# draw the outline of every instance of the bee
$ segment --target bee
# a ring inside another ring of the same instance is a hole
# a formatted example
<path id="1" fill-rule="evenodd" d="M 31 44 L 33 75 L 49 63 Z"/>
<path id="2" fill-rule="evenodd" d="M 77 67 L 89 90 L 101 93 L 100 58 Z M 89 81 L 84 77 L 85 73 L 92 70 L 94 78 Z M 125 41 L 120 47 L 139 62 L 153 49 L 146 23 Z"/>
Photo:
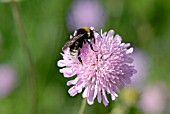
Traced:
<path id="1" fill-rule="evenodd" d="M 94 51 L 93 47 L 91 43 L 92 38 L 95 44 L 94 31 L 95 30 L 90 30 L 92 29 L 85 27 L 81 27 L 83 28 L 78 29 L 75 35 L 70 40 L 66 42 L 62 49 L 63 51 L 67 49 L 68 48 L 69 48 L 70 54 L 70 55 L 74 57 L 78 57 L 79 60 L 82 64 L 82 61 L 80 57 L 79 58 L 80 52 L 80 50 L 83 46 L 83 44 L 87 43 L 89 44 L 91 49 Z"/>

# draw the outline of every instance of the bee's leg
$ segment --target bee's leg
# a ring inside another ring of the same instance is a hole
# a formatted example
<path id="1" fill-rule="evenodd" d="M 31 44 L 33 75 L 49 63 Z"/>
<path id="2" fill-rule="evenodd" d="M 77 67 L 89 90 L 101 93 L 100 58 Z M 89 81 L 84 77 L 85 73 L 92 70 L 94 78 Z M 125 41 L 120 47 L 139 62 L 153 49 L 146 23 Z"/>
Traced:
<path id="1" fill-rule="evenodd" d="M 91 49 L 95 52 L 98 52 L 94 50 L 92 45 L 90 41 L 87 40 L 88 44 L 89 44 Z"/>
<path id="2" fill-rule="evenodd" d="M 80 57 L 78 57 L 78 59 L 81 63 L 82 65 L 82 61 Z"/>
<path id="3" fill-rule="evenodd" d="M 82 65 L 82 61 L 80 57 L 79 58 L 80 53 L 80 49 L 78 52 L 78 59 L 81 63 Z"/>

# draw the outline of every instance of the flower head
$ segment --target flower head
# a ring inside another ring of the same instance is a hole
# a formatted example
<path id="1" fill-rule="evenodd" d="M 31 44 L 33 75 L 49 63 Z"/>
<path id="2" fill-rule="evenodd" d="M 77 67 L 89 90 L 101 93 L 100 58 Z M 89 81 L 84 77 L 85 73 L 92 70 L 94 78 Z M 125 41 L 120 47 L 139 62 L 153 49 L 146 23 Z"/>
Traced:
<path id="1" fill-rule="evenodd" d="M 114 36 L 114 32 L 115 31 L 111 30 L 107 33 L 102 33 L 100 34 L 94 31 L 95 43 L 91 41 L 94 51 L 90 48 L 89 44 L 84 44 L 82 48 L 80 49 L 80 53 L 79 57 L 80 57 L 82 61 L 82 65 L 81 62 L 77 59 L 79 58 L 73 58 L 70 54 L 69 49 L 65 50 L 63 54 L 62 53 L 63 59 L 58 61 L 58 66 L 61 67 L 65 67 L 59 70 L 61 71 L 59 72 L 63 73 L 64 77 L 71 77 L 75 76 L 75 79 L 68 81 L 67 84 L 69 86 L 73 85 L 72 86 L 68 91 L 71 96 L 75 96 L 77 94 L 82 92 L 83 90 L 83 95 L 82 93 L 83 98 L 87 98 L 88 104 L 93 104 L 96 97 L 99 103 L 103 102 L 104 105 L 107 106 L 109 102 L 106 95 L 107 93 L 111 95 L 112 100 L 117 100 L 115 99 L 119 96 L 115 93 L 119 91 L 118 86 L 125 86 L 125 84 L 127 84 L 131 83 L 131 79 L 130 78 L 136 71 L 133 66 L 128 65 L 133 62 L 133 59 L 128 56 L 133 52 L 133 48 L 129 48 L 130 44 L 121 43 L 122 39 L 119 35 Z"/>

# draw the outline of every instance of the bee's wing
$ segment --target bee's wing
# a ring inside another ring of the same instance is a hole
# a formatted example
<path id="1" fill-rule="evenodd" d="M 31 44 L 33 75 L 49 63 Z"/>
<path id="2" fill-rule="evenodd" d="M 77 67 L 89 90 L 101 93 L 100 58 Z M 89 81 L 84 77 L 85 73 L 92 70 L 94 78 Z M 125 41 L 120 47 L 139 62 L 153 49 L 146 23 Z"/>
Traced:
<path id="1" fill-rule="evenodd" d="M 78 35 L 73 37 L 73 38 L 66 42 L 62 49 L 63 50 L 65 50 L 69 47 L 77 40 L 83 36 L 85 34 L 80 34 Z"/>

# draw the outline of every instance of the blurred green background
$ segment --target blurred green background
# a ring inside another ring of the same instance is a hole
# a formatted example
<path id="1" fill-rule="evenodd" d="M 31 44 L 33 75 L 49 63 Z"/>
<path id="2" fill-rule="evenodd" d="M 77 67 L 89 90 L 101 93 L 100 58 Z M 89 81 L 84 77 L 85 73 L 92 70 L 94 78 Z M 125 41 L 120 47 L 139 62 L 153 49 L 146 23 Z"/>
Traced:
<path id="1" fill-rule="evenodd" d="M 77 95 L 74 97 L 70 97 L 67 91 L 70 87 L 66 87 L 66 82 L 70 79 L 65 79 L 59 71 L 59 69 L 56 64 L 61 57 L 60 53 L 63 45 L 69 38 L 70 34 L 82 24 L 76 25 L 80 19 L 76 20 L 82 13 L 78 13 L 76 16 L 71 13 L 74 9 L 80 0 L 75 1 L 67 0 L 24 0 L 18 4 L 21 20 L 27 37 L 26 42 L 29 48 L 33 63 L 31 67 L 35 75 L 30 74 L 30 66 L 27 57 L 27 52 L 23 49 L 22 42 L 20 41 L 12 10 L 12 3 L 3 3 L 8 0 L 0 0 L 0 70 L 0 76 L 3 75 L 3 69 L 7 68 L 8 70 L 4 73 L 15 76 L 11 79 L 7 79 L 3 86 L 4 78 L 0 78 L 0 90 L 0 114 L 33 114 L 34 111 L 37 114 L 77 114 L 81 104 L 82 98 L 81 94 Z M 140 67 L 141 76 L 145 78 L 143 82 L 137 81 L 143 86 L 137 87 L 134 86 L 135 92 L 130 89 L 130 94 L 125 92 L 127 88 L 122 90 L 119 94 L 118 100 L 114 102 L 110 100 L 109 106 L 105 107 L 103 104 L 99 104 L 95 99 L 94 105 L 86 107 L 85 114 L 140 114 L 144 113 L 148 114 L 153 113 L 142 109 L 140 103 L 141 97 L 148 86 L 163 85 L 162 94 L 167 96 L 161 96 L 165 100 L 163 109 L 158 114 L 162 113 L 166 114 L 170 113 L 169 94 L 168 90 L 170 81 L 170 35 L 170 0 L 92 0 L 87 1 L 90 2 L 96 2 L 98 6 L 101 10 L 96 13 L 103 13 L 98 15 L 91 10 L 93 17 L 89 19 L 88 15 L 83 18 L 99 31 L 103 28 L 103 31 L 107 31 L 111 29 L 114 29 L 116 33 L 121 35 L 124 42 L 130 42 L 135 49 L 140 50 L 144 56 L 147 56 L 147 60 L 140 61 L 139 58 L 138 66 L 142 65 L 143 61 L 147 63 L 144 66 Z M 135 100 L 132 104 L 128 105 L 128 100 L 134 98 Z M 89 22 L 99 19 L 98 24 Z M 159 102 L 155 103 L 155 107 L 160 107 Z M 83 7 L 82 10 L 89 10 L 87 5 L 87 9 Z M 149 66 L 148 70 L 142 71 L 144 69 Z M 147 96 L 154 100 L 152 95 Z M 81 0 L 81 3 L 88 0 Z M 32 82 L 31 76 L 35 82 L 37 83 Z M 73 18 L 75 20 L 69 20 Z"/>

